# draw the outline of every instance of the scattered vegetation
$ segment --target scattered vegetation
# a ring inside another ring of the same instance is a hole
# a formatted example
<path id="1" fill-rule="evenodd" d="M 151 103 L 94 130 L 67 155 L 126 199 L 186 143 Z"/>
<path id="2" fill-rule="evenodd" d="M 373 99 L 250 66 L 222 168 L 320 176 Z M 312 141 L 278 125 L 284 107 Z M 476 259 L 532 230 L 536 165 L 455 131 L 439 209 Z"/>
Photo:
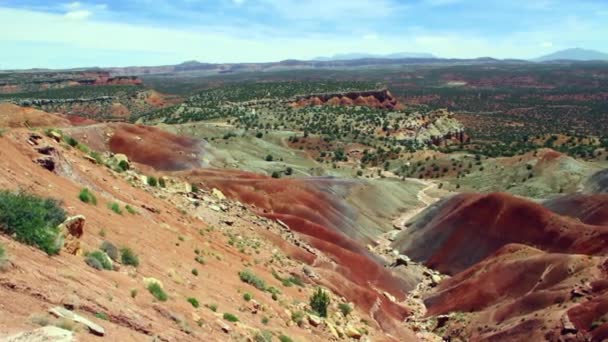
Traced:
<path id="1" fill-rule="evenodd" d="M 339 303 L 338 306 L 339 310 L 340 310 L 344 317 L 346 317 L 352 312 L 352 308 L 349 304 L 345 303 Z"/>
<path id="2" fill-rule="evenodd" d="M 242 281 L 253 286 L 258 289 L 262 291 L 266 291 L 267 290 L 266 283 L 261 278 L 257 277 L 254 273 L 249 270 L 245 270 L 238 273 L 241 280 Z"/>
<path id="3" fill-rule="evenodd" d="M 147 178 L 147 182 L 149 186 L 156 187 L 158 184 L 157 178 L 153 176 L 148 176 Z"/>
<path id="4" fill-rule="evenodd" d="M 126 205 L 125 208 L 126 211 L 130 214 L 134 215 L 138 214 L 138 211 L 129 205 Z"/>
<path id="5" fill-rule="evenodd" d="M 119 204 L 115 202 L 110 202 L 112 203 L 108 203 L 108 208 L 117 214 L 122 215 L 122 211 Z"/>
<path id="6" fill-rule="evenodd" d="M 327 309 L 330 303 L 330 299 L 328 294 L 320 288 L 317 288 L 316 292 L 311 296 L 310 301 L 310 305 L 313 311 L 322 317 L 327 317 Z"/>
<path id="7" fill-rule="evenodd" d="M 0 231 L 10 236 L 14 236 L 16 240 L 26 244 L 35 246 L 44 251 L 50 255 L 57 254 L 61 247 L 58 225 L 62 223 L 66 218 L 66 214 L 57 201 L 50 199 L 41 198 L 24 192 L 15 193 L 7 191 L 0 191 Z"/>
<path id="8" fill-rule="evenodd" d="M 100 312 L 99 312 L 95 314 L 95 318 L 96 317 L 103 320 L 108 321 L 109 319 L 108 315 L 104 313 Z"/>
<path id="9" fill-rule="evenodd" d="M 155 282 L 150 284 L 147 288 L 150 293 L 158 300 L 162 302 L 166 301 L 168 300 L 168 296 L 162 288 L 158 283 Z"/>
<path id="10" fill-rule="evenodd" d="M 96 269 L 112 270 L 113 268 L 110 258 L 107 254 L 102 251 L 97 250 L 86 255 L 85 262 L 90 266 Z"/>
<path id="11" fill-rule="evenodd" d="M 224 313 L 223 315 L 223 319 L 228 321 L 231 322 L 237 322 L 239 321 L 238 317 L 233 314 L 229 313 Z"/>
<path id="12" fill-rule="evenodd" d="M 79 199 L 84 203 L 96 205 L 97 204 L 97 200 L 93 193 L 87 188 L 83 188 L 80 192 L 79 195 Z"/>
<path id="13" fill-rule="evenodd" d="M 101 251 L 106 252 L 104 253 L 114 261 L 118 261 L 119 259 L 119 251 L 117 247 L 110 242 L 109 241 L 105 241 L 101 244 L 100 249 Z"/>
<path id="14" fill-rule="evenodd" d="M 128 265 L 136 267 L 138 267 L 140 262 L 138 257 L 130 248 L 126 247 L 125 247 L 120 250 L 121 254 L 121 263 L 124 265 Z"/>
<path id="15" fill-rule="evenodd" d="M 199 308 L 200 305 L 197 299 L 192 297 L 188 297 L 190 298 L 187 298 L 187 301 L 195 308 Z"/>
<path id="16" fill-rule="evenodd" d="M 243 298 L 244 300 L 248 302 L 249 301 L 253 298 L 251 294 L 249 293 L 244 293 Z"/>

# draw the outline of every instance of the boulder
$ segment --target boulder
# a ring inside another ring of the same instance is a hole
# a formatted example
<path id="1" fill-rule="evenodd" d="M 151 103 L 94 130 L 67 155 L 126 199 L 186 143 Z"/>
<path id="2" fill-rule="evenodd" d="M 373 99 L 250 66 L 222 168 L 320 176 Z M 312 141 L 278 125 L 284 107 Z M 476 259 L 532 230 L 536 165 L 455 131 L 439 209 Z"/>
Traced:
<path id="1" fill-rule="evenodd" d="M 312 314 L 309 314 L 308 316 L 308 320 L 311 326 L 312 325 L 313 327 L 317 327 L 322 324 L 323 321 L 322 318 Z"/>
<path id="2" fill-rule="evenodd" d="M 35 164 L 36 163 L 42 167 L 49 171 L 54 172 L 54 171 L 56 167 L 56 163 L 53 157 L 44 157 L 43 158 L 39 158 L 35 160 Z"/>
<path id="3" fill-rule="evenodd" d="M 75 216 L 69 217 L 58 227 L 62 237 L 63 237 L 63 250 L 68 253 L 74 255 L 81 255 L 82 251 L 81 247 L 80 240 L 84 233 L 85 217 L 81 215 L 77 215 Z"/>
<path id="4" fill-rule="evenodd" d="M 351 325 L 347 325 L 344 330 L 345 335 L 353 339 L 359 339 L 362 337 L 362 333 L 357 329 Z"/>
<path id="5" fill-rule="evenodd" d="M 212 191 L 212 195 L 218 199 L 218 200 L 222 201 L 226 200 L 226 198 L 224 194 L 218 189 L 217 188 L 213 188 Z"/>
<path id="6" fill-rule="evenodd" d="M 29 331 L 21 332 L 14 335 L 3 338 L 2 341 L 7 342 L 70 342 L 75 341 L 72 330 L 70 331 L 53 326 L 47 326 Z"/>
<path id="7" fill-rule="evenodd" d="M 399 255 L 396 259 L 394 265 L 397 266 L 407 266 L 411 263 L 411 259 L 408 256 L 404 255 Z"/>
<path id="8" fill-rule="evenodd" d="M 230 333 L 232 329 L 229 325 L 222 321 L 218 319 L 216 322 L 221 331 L 222 331 L 225 333 Z"/>
<path id="9" fill-rule="evenodd" d="M 332 322 L 328 321 L 325 322 L 325 323 L 328 329 L 332 336 L 333 336 L 337 339 L 339 339 L 341 337 L 336 327 Z"/>
<path id="10" fill-rule="evenodd" d="M 68 319 L 86 326 L 92 334 L 99 336 L 104 336 L 105 332 L 104 328 L 97 324 L 89 320 L 88 319 L 62 307 L 54 307 L 48 311 L 53 315 L 59 318 L 63 318 Z"/>

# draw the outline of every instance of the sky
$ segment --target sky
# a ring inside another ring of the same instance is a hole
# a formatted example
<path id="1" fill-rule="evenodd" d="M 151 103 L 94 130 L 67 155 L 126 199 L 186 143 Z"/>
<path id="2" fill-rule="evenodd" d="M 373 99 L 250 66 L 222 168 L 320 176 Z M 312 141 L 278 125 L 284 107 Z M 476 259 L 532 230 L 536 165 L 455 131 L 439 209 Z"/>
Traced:
<path id="1" fill-rule="evenodd" d="M 431 53 L 439 57 L 468 58 L 491 56 L 497 58 L 533 58 L 562 49 L 576 47 L 608 51 L 608 0 L 255 0 L 86 0 L 80 1 L 0 0 L 0 69 L 93 67 L 148 65 L 170 65 L 192 60 L 215 63 L 264 62 L 291 59 L 310 59 L 321 56 L 357 52 L 383 54 L 402 52 L 416 52 Z"/>

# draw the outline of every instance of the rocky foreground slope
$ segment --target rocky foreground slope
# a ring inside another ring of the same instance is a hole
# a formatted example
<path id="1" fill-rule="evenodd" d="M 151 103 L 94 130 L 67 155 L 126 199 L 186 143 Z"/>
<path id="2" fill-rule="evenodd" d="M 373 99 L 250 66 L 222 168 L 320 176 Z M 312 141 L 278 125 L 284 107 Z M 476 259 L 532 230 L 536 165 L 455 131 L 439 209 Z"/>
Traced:
<path id="1" fill-rule="evenodd" d="M 22 190 L 40 197 L 58 199 L 71 218 L 64 230 L 64 248 L 58 255 L 50 256 L 35 248 L 19 243 L 9 236 L 0 235 L 4 251 L 0 276 L 0 336 L 25 336 L 31 340 L 35 334 L 66 334 L 81 341 L 107 340 L 138 341 L 154 338 L 161 341 L 216 340 L 258 340 L 272 336 L 288 341 L 359 339 L 378 341 L 416 340 L 416 334 L 401 323 L 412 311 L 405 300 L 407 287 L 404 278 L 383 267 L 383 261 L 374 257 L 356 242 L 332 231 L 321 234 L 304 234 L 290 229 L 290 218 L 271 213 L 246 200 L 229 199 L 218 188 L 222 183 L 208 182 L 192 173 L 162 171 L 153 167 L 160 161 L 172 163 L 167 154 L 181 156 L 178 167 L 191 166 L 182 162 L 195 157 L 197 144 L 190 140 L 145 127 L 119 124 L 49 130 L 35 128 L 30 119 L 29 128 L 4 129 L 0 142 L 0 188 L 13 191 Z M 331 299 L 326 319 L 312 313 L 309 300 L 318 287 L 322 287 Z M 148 144 L 152 138 L 161 144 L 157 155 L 147 155 L 132 142 L 144 139 Z M 127 247 L 137 256 L 137 266 L 113 255 L 108 245 L 120 250 Z M 91 257 L 107 254 L 108 270 L 98 270 Z M 141 163 L 111 151 L 119 148 L 130 148 L 123 151 Z M 85 189 L 95 200 L 83 195 Z M 53 326 L 63 328 L 59 333 Z"/>

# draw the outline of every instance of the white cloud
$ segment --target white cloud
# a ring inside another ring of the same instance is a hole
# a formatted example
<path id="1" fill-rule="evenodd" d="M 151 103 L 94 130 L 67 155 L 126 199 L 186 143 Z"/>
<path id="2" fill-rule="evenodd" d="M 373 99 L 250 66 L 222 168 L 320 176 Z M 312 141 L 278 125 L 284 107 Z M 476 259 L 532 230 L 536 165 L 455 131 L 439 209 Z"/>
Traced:
<path id="1" fill-rule="evenodd" d="M 65 12 L 65 17 L 69 19 L 76 20 L 83 20 L 89 18 L 92 14 L 93 13 L 87 10 L 77 10 L 75 11 L 70 11 L 66 13 Z"/>

